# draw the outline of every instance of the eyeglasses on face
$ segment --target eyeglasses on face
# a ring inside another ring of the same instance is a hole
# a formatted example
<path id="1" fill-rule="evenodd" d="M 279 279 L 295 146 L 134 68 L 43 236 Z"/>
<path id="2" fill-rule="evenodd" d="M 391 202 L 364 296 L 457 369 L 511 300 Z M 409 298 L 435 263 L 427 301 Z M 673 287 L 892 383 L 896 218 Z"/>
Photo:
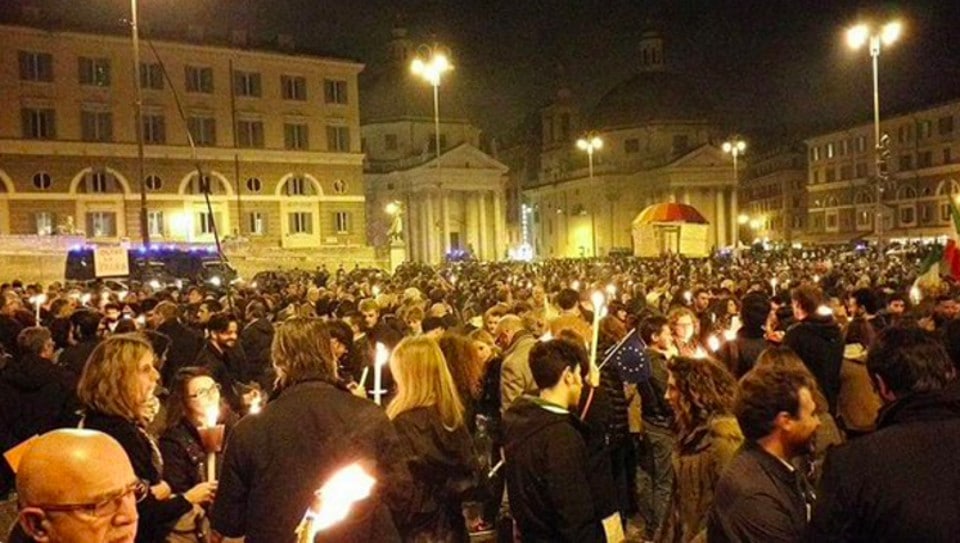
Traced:
<path id="1" fill-rule="evenodd" d="M 219 393 L 221 389 L 220 383 L 215 383 L 209 387 L 200 389 L 195 393 L 187 395 L 189 398 L 194 399 L 205 397 L 212 397 L 215 393 Z"/>
<path id="2" fill-rule="evenodd" d="M 105 495 L 97 502 L 69 504 L 34 504 L 30 506 L 38 508 L 46 512 L 78 512 L 91 517 L 102 518 L 111 517 L 117 514 L 121 508 L 125 499 L 129 496 L 133 496 L 135 503 L 139 503 L 146 498 L 150 490 L 146 482 L 139 480 L 122 488 Z"/>

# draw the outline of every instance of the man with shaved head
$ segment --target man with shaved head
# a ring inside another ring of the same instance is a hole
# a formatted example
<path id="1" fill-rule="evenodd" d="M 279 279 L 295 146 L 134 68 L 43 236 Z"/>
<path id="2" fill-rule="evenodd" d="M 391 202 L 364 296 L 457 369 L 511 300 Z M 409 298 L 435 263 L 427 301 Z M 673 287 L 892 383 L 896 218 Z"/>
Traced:
<path id="1" fill-rule="evenodd" d="M 131 543 L 135 540 L 138 518 L 136 503 L 150 491 L 136 476 L 127 455 L 118 442 L 104 433 L 89 430 L 63 429 L 44 434 L 31 443 L 17 467 L 17 488 L 19 499 L 19 522 L 9 539 L 10 543 L 27 542 L 50 543 Z"/>

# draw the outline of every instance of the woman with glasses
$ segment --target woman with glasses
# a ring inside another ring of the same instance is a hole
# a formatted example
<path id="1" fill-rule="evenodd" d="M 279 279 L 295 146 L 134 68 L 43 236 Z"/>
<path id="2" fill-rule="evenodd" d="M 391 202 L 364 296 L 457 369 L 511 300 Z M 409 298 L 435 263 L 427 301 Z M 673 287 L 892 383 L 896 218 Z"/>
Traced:
<path id="1" fill-rule="evenodd" d="M 204 482 L 191 488 L 182 494 L 174 494 L 169 484 L 163 480 L 163 463 L 159 449 L 146 429 L 152 401 L 159 377 L 153 350 L 149 342 L 140 334 L 122 334 L 109 337 L 95 348 L 88 359 L 78 385 L 78 396 L 85 412 L 80 426 L 108 434 L 120 443 L 130 460 L 137 477 L 150 484 L 150 492 L 137 507 L 139 516 L 137 538 L 137 543 L 160 543 L 166 540 L 177 520 L 192 509 L 193 505 L 209 503 L 213 498 L 217 483 Z"/>

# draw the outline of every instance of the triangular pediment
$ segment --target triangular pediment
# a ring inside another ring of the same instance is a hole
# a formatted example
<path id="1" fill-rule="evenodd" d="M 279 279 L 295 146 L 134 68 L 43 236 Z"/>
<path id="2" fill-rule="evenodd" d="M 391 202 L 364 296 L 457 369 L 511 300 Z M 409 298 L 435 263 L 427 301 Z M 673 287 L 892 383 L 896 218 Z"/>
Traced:
<path id="1" fill-rule="evenodd" d="M 705 144 L 692 150 L 686 154 L 679 157 L 672 162 L 664 166 L 663 169 L 668 169 L 709 168 L 711 167 L 729 166 L 731 162 L 731 156 L 725 153 L 720 149 L 710 144 Z"/>
<path id="2" fill-rule="evenodd" d="M 485 170 L 495 170 L 505 174 L 510 168 L 469 143 L 463 143 L 443 153 L 440 158 L 442 169 Z M 435 157 L 411 169 L 412 171 L 435 168 L 437 159 Z"/>

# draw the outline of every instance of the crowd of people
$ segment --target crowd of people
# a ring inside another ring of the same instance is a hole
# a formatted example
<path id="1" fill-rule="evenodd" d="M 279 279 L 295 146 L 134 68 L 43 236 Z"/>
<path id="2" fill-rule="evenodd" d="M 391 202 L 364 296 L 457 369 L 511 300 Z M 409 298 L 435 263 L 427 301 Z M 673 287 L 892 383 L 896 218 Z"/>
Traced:
<path id="1" fill-rule="evenodd" d="M 406 264 L 392 274 L 370 270 L 274 274 L 267 280 L 215 291 L 199 286 L 111 290 L 100 284 L 0 285 L 0 449 L 11 452 L 0 466 L 0 495 L 16 499 L 19 516 L 8 541 L 107 542 L 307 541 L 319 529 L 318 541 L 465 542 L 472 539 L 535 542 L 955 541 L 960 528 L 960 379 L 960 289 L 951 279 L 921 276 L 920 254 L 820 248 L 716 255 L 707 259 L 590 259 L 516 263 Z M 369 496 L 322 491 L 349 470 L 355 468 L 374 481 Z M 339 502 L 340 516 L 322 514 Z"/>

